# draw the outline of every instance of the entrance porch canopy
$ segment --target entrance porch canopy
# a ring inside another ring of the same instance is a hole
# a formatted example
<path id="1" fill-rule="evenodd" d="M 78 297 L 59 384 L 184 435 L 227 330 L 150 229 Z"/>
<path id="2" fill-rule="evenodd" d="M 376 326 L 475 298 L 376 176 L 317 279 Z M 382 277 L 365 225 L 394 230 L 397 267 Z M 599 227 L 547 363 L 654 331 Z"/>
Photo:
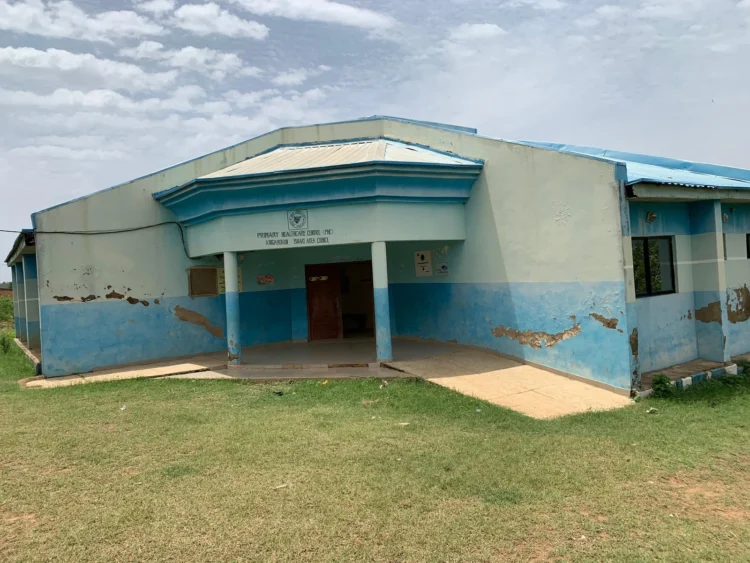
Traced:
<path id="1" fill-rule="evenodd" d="M 197 257 L 229 251 L 245 251 L 325 244 L 405 240 L 464 240 L 465 236 L 463 204 L 468 200 L 473 184 L 482 171 L 483 162 L 386 139 L 356 141 L 297 146 L 281 146 L 180 186 L 154 194 L 154 198 L 174 213 L 178 221 L 185 226 L 191 256 Z"/>
<path id="2" fill-rule="evenodd" d="M 371 242 L 377 360 L 386 361 L 392 358 L 386 247 L 387 241 L 464 240 L 466 236 L 464 205 L 483 166 L 482 162 L 386 139 L 373 139 L 300 146 L 282 146 L 174 188 L 154 194 L 154 198 L 173 212 L 186 229 L 188 250 L 192 257 L 223 254 L 225 272 L 228 363 L 233 366 L 241 363 L 240 312 L 237 282 L 237 252 Z"/>

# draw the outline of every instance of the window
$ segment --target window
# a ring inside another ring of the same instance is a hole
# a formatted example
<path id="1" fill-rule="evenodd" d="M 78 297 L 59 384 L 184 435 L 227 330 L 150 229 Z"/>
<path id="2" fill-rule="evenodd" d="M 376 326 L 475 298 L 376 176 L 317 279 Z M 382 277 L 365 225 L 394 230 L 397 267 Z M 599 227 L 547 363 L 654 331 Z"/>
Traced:
<path id="1" fill-rule="evenodd" d="M 636 296 L 641 297 L 674 293 L 675 289 L 674 268 L 672 241 L 672 237 L 641 237 L 632 239 L 635 284 Z"/>
<path id="2" fill-rule="evenodd" d="M 218 275 L 217 268 L 213 267 L 193 267 L 188 270 L 189 286 L 189 296 L 193 297 L 200 296 L 214 296 L 218 295 Z"/>
<path id="3" fill-rule="evenodd" d="M 747 258 L 750 259 L 750 234 L 747 234 L 746 237 L 746 244 L 747 254 Z"/>

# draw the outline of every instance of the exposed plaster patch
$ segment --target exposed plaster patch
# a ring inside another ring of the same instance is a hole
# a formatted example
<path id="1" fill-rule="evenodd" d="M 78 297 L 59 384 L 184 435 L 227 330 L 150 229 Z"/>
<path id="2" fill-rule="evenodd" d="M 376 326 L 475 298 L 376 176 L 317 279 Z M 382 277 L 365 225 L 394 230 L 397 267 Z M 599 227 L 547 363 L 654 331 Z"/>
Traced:
<path id="1" fill-rule="evenodd" d="M 160 302 L 158 298 L 156 299 L 154 299 L 154 304 L 157 304 L 157 306 Z"/>
<path id="2" fill-rule="evenodd" d="M 53 296 L 54 299 L 58 301 L 73 301 L 74 299 L 73 297 L 67 296 Z"/>
<path id="3" fill-rule="evenodd" d="M 589 316 L 600 322 L 605 328 L 616 330 L 619 322 L 619 319 L 615 318 L 607 318 L 597 313 L 591 313 Z"/>
<path id="4" fill-rule="evenodd" d="M 734 324 L 747 321 L 750 317 L 750 291 L 746 284 L 743 287 L 732 290 L 727 290 L 727 313 L 729 321 Z M 734 299 L 731 299 L 731 292 L 734 292 Z"/>
<path id="5" fill-rule="evenodd" d="M 721 325 L 721 314 L 720 301 L 715 301 L 695 311 L 695 316 L 696 320 L 706 323 L 717 322 Z"/>
<path id="6" fill-rule="evenodd" d="M 105 296 L 108 299 L 123 299 L 124 295 L 119 293 L 115 291 L 112 291 Z"/>
<path id="7" fill-rule="evenodd" d="M 136 298 L 131 296 L 126 299 L 127 302 L 133 305 L 139 303 L 139 300 Z"/>
<path id="8" fill-rule="evenodd" d="M 141 300 L 140 303 L 144 306 L 148 307 L 149 306 L 149 302 L 146 300 Z"/>
<path id="9" fill-rule="evenodd" d="M 507 328 L 501 325 L 491 330 L 493 336 L 498 338 L 503 337 L 507 337 L 517 341 L 523 345 L 527 345 L 535 349 L 540 349 L 544 347 L 550 348 L 560 343 L 581 333 L 580 323 L 576 323 L 572 327 L 561 332 L 552 334 L 542 331 L 536 332 L 528 330 L 522 332 L 516 329 L 511 328 Z"/>
<path id="10" fill-rule="evenodd" d="M 632 356 L 637 359 L 639 351 L 639 339 L 638 328 L 634 328 L 630 335 L 629 340 L 631 351 Z"/>
<path id="11" fill-rule="evenodd" d="M 203 315 L 194 311 L 179 306 L 175 306 L 174 313 L 179 320 L 200 326 L 204 328 L 215 337 L 220 338 L 224 338 L 224 333 L 222 328 L 211 324 L 211 322 Z"/>
<path id="12" fill-rule="evenodd" d="M 81 300 L 83 302 L 87 302 L 95 300 L 97 298 L 96 296 L 92 294 L 85 297 L 82 297 Z"/>

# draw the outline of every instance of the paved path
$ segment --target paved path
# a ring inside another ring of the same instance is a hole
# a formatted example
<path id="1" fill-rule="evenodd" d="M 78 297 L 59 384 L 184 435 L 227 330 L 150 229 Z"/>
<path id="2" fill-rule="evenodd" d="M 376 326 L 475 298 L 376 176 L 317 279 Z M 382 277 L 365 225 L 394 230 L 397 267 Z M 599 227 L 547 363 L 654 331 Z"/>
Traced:
<path id="1" fill-rule="evenodd" d="M 451 354 L 431 358 L 389 363 L 390 366 L 461 393 L 479 398 L 494 404 L 510 408 L 531 417 L 545 419 L 591 411 L 614 409 L 632 404 L 629 398 L 620 394 L 538 368 L 522 364 L 509 359 L 471 349 L 465 349 Z"/>
<path id="2" fill-rule="evenodd" d="M 402 376 L 416 376 L 467 395 L 473 396 L 536 418 L 544 419 L 589 411 L 613 409 L 631 404 L 631 400 L 623 395 L 492 354 L 456 345 L 394 339 L 394 350 L 397 360 L 382 367 L 355 367 L 346 363 L 361 364 L 363 356 L 366 364 L 370 358 L 363 354 L 373 344 L 365 340 L 342 344 L 284 345 L 251 348 L 243 351 L 255 364 L 226 370 L 225 353 L 220 353 L 93 372 L 86 374 L 45 379 L 40 377 L 22 381 L 22 385 L 28 388 L 51 388 L 88 383 L 140 378 L 171 377 L 185 379 L 246 379 L 260 381 L 303 379 L 331 379 L 373 377 L 387 379 Z M 272 366 L 295 365 L 298 369 L 268 369 Z M 326 362 L 336 362 L 342 367 L 328 367 Z"/>

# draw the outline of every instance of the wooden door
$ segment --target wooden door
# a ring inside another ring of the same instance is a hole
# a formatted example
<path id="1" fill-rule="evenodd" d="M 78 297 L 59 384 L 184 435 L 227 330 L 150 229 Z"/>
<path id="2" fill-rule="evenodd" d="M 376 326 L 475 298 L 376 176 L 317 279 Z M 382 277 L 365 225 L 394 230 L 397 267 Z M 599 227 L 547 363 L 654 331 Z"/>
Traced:
<path id="1" fill-rule="evenodd" d="M 308 314 L 308 322 L 309 340 L 338 339 L 343 338 L 343 326 L 341 310 L 341 294 L 340 267 L 336 264 L 321 264 L 317 265 L 305 265 Z"/>

